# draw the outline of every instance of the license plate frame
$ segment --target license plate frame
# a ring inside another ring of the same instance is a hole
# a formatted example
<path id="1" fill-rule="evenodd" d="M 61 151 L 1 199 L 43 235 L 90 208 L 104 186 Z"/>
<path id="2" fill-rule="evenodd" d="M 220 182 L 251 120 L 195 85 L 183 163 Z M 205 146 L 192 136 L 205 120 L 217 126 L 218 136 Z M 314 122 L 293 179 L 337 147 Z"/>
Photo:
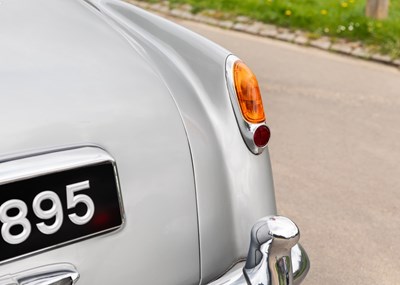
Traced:
<path id="1" fill-rule="evenodd" d="M 125 219 L 121 192 L 115 160 L 105 151 L 96 147 L 81 147 L 10 160 L 0 163 L 0 249 L 0 264 L 74 243 L 121 229 L 125 223 Z M 26 239 L 13 245 L 16 239 L 7 241 L 7 238 L 20 235 L 29 228 L 26 223 L 26 219 L 30 225 L 30 232 Z M 51 219 L 44 219 L 39 215 L 43 212 L 48 211 L 56 206 L 58 216 L 54 215 Z M 59 198 L 60 204 L 53 202 L 47 198 L 36 198 L 49 191 Z M 39 224 L 44 223 L 45 230 L 58 222 L 62 222 L 56 232 L 50 233 L 41 230 Z M 26 213 L 21 211 L 19 207 L 10 208 L 10 201 L 26 205 Z M 90 219 L 82 224 L 82 217 L 88 216 L 89 208 L 94 211 Z M 19 217 L 16 226 L 10 227 L 13 222 L 7 217 Z M 79 185 L 79 183 L 86 185 L 71 192 L 69 186 Z M 92 200 L 93 207 L 80 199 L 86 196 L 86 200 Z M 39 203 L 34 204 L 35 198 Z M 37 211 L 38 206 L 43 210 Z M 70 199 L 76 199 L 75 203 Z M 75 213 L 76 219 L 72 219 Z"/>

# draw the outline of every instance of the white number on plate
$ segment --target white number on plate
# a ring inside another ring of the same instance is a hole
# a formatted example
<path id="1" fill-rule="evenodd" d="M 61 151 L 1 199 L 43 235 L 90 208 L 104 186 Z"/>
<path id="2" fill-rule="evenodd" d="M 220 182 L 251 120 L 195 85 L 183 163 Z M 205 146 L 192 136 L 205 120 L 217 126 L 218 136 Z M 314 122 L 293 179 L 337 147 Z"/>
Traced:
<path id="1" fill-rule="evenodd" d="M 52 219 L 55 215 L 55 221 L 52 225 L 48 226 L 43 222 L 36 224 L 37 228 L 44 234 L 50 235 L 58 231 L 62 224 L 63 220 L 63 213 L 61 201 L 56 193 L 51 191 L 45 191 L 40 193 L 34 198 L 32 206 L 34 212 L 36 216 L 42 219 Z M 41 207 L 41 203 L 46 200 L 50 200 L 52 203 L 52 207 L 48 210 L 43 210 Z"/>
<path id="2" fill-rule="evenodd" d="M 3 224 L 1 231 L 2 236 L 4 240 L 10 244 L 17 244 L 21 243 L 27 239 L 30 234 L 31 230 L 31 226 L 29 221 L 26 217 L 28 212 L 26 204 L 20 200 L 15 199 L 7 201 L 0 206 L 0 219 Z M 11 234 L 10 229 L 14 226 L 16 226 L 19 225 L 23 227 L 22 232 L 16 235 Z M 11 209 L 18 209 L 18 214 L 10 217 L 7 213 Z"/>
<path id="3" fill-rule="evenodd" d="M 74 197 L 75 192 L 88 189 L 90 188 L 89 181 L 80 182 L 66 186 L 67 196 L 67 205 L 68 209 L 74 208 L 78 203 L 84 203 L 87 207 L 87 211 L 85 215 L 79 216 L 74 213 L 69 215 L 70 220 L 74 223 L 78 225 L 83 225 L 90 221 L 93 216 L 95 208 L 94 204 L 91 198 L 84 194 L 79 194 Z"/>
<path id="4" fill-rule="evenodd" d="M 26 203 L 21 200 L 13 199 L 5 202 L 0 206 L 0 220 L 3 224 L 1 228 L 1 235 L 6 242 L 10 244 L 19 244 L 25 241 L 29 236 L 31 232 L 31 225 L 29 221 L 26 217 L 28 213 L 28 209 Z M 64 216 L 61 201 L 58 195 L 52 191 L 44 191 L 35 196 L 32 205 L 33 210 L 36 216 L 44 220 L 47 220 L 55 217 L 55 221 L 51 226 L 43 222 L 36 224 L 38 230 L 44 234 L 48 235 L 56 233 L 62 225 Z M 88 223 L 94 215 L 95 209 L 93 201 L 88 195 L 82 194 L 75 195 L 75 192 L 91 189 L 90 188 L 89 180 L 77 183 L 66 186 L 67 206 L 68 210 L 74 208 L 77 204 L 82 203 L 86 204 L 87 210 L 83 216 L 79 216 L 74 213 L 68 216 L 71 221 L 77 225 L 82 225 Z M 52 204 L 51 208 L 46 210 L 42 209 L 41 203 L 46 200 L 50 200 Z M 10 231 L 13 226 L 22 226 L 22 231 L 17 234 L 12 234 Z M 16 209 L 18 213 L 15 215 L 9 216 L 9 210 Z"/>

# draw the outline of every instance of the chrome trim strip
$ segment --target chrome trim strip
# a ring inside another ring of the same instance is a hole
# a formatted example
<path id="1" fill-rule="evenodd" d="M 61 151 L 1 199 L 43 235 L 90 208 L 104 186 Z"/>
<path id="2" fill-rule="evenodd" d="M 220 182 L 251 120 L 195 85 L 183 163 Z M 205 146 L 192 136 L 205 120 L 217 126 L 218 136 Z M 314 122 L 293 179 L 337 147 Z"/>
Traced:
<path id="1" fill-rule="evenodd" d="M 43 266 L 13 274 L 10 274 L 0 277 L 0 285 L 47 285 L 68 284 L 75 285 L 80 276 L 77 270 L 72 264 L 66 263 L 62 263 L 58 264 L 55 264 Z"/>
<path id="2" fill-rule="evenodd" d="M 11 160 L 0 164 L 0 185 L 40 176 L 46 175 L 63 171 L 69 170 L 86 166 L 98 164 L 106 162 L 110 162 L 115 166 L 115 160 L 102 149 L 91 147 L 83 147 L 70 150 L 50 152 L 50 153 L 27 157 L 21 159 Z"/>
<path id="3" fill-rule="evenodd" d="M 266 147 L 266 146 L 262 147 L 258 147 L 254 142 L 253 138 L 255 132 L 258 127 L 263 125 L 267 127 L 266 122 L 256 124 L 250 123 L 245 120 L 240 109 L 234 82 L 234 75 L 233 70 L 235 62 L 240 60 L 239 58 L 232 54 L 227 57 L 226 62 L 226 78 L 228 90 L 230 97 L 232 106 L 235 114 L 236 120 L 243 138 L 247 146 L 252 153 L 257 154 L 261 154 Z"/>
<path id="4" fill-rule="evenodd" d="M 37 155 L 33 154 L 18 156 L 13 160 L 8 157 L 4 162 L 0 162 L 0 185 L 41 176 L 60 172 L 88 166 L 92 166 L 109 162 L 113 165 L 121 216 L 121 225 L 71 240 L 55 245 L 44 248 L 11 258 L 6 260 L 0 261 L 0 265 L 6 263 L 64 246 L 94 237 L 94 236 L 103 235 L 107 233 L 114 234 L 120 231 L 125 227 L 126 219 L 123 203 L 122 195 L 117 167 L 115 160 L 103 149 L 97 146 L 94 145 L 90 146 L 77 146 L 61 150 L 53 149 L 49 152 L 41 152 Z"/>

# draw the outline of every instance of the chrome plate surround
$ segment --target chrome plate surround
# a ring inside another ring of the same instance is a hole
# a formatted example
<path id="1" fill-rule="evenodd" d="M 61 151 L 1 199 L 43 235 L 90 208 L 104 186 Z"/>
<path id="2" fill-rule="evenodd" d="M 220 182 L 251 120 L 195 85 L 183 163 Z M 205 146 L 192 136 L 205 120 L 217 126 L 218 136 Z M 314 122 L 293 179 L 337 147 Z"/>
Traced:
<path id="1" fill-rule="evenodd" d="M 125 215 L 116 162 L 106 151 L 97 146 L 75 146 L 70 148 L 56 149 L 46 152 L 42 152 L 38 154 L 34 154 L 19 156 L 15 156 L 15 159 L 8 157 L 0 159 L 0 187 L 8 184 L 39 178 L 50 175 L 57 175 L 72 171 L 83 169 L 88 169 L 96 167 L 107 166 L 113 170 L 117 200 L 119 209 L 120 221 L 117 226 L 98 231 L 59 243 L 41 248 L 0 261 L 0 264 L 6 263 L 29 256 L 64 246 L 99 235 L 103 235 L 108 233 L 113 234 L 122 229 L 125 224 Z M 30 228 L 37 227 L 37 224 L 32 224 Z M 4 223 L 0 221 L 1 228 L 3 228 Z M 68 219 L 69 215 L 64 217 L 64 221 Z"/>

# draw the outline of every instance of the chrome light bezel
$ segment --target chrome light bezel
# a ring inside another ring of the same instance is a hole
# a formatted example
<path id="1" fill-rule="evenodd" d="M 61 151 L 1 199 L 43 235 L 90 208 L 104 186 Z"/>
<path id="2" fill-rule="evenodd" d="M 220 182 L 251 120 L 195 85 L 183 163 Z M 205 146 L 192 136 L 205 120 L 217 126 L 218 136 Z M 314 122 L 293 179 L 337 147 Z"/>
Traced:
<path id="1" fill-rule="evenodd" d="M 234 64 L 241 59 L 236 56 L 231 54 L 227 57 L 226 61 L 226 65 L 225 72 L 228 90 L 230 97 L 231 103 L 236 119 L 238 125 L 242 136 L 245 143 L 249 150 L 254 154 L 258 155 L 262 153 L 266 149 L 267 145 L 260 147 L 255 144 L 254 139 L 254 134 L 258 127 L 263 126 L 268 127 L 265 121 L 257 124 L 251 123 L 245 120 L 242 114 L 239 104 L 234 81 Z"/>

